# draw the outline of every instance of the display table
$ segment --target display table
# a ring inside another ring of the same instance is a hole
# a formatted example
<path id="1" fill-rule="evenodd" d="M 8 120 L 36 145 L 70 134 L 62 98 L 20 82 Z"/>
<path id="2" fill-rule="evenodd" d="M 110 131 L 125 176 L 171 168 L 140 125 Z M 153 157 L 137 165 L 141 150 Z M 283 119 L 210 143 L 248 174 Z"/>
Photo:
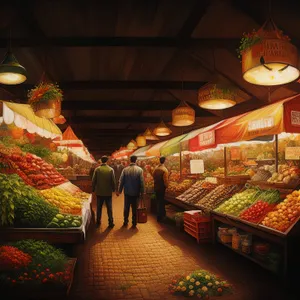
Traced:
<path id="1" fill-rule="evenodd" d="M 30 239 L 43 240 L 48 242 L 52 244 L 75 244 L 84 242 L 86 237 L 86 233 L 90 223 L 91 219 L 91 194 L 89 198 L 84 204 L 82 210 L 82 225 L 77 228 L 0 228 L 0 241 L 16 241 L 24 239 Z"/>
<path id="2" fill-rule="evenodd" d="M 197 207 L 191 204 L 186 203 L 180 200 L 178 200 L 174 197 L 176 196 L 171 196 L 166 194 L 165 197 L 165 201 L 178 207 L 183 209 L 184 210 L 190 210 L 199 209 L 199 207 Z"/>
<path id="3" fill-rule="evenodd" d="M 87 193 L 92 193 L 92 181 L 90 176 L 86 175 L 76 175 L 76 176 L 71 178 L 70 176 L 69 180 L 72 181 L 70 182 L 77 186 L 83 191 Z"/>

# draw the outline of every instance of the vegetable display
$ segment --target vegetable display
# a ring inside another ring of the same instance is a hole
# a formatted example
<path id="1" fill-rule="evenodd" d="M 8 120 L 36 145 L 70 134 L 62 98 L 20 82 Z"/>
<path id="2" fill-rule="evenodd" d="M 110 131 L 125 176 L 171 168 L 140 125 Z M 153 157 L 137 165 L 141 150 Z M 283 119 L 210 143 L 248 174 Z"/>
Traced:
<path id="1" fill-rule="evenodd" d="M 257 202 L 255 203 L 247 209 L 240 214 L 240 218 L 247 221 L 255 223 L 259 223 L 266 214 L 275 207 L 276 203 L 280 202 L 280 195 L 279 191 L 275 190 L 269 190 L 261 193 L 258 198 Z"/>
<path id="2" fill-rule="evenodd" d="M 166 193 L 172 195 L 177 195 L 182 193 L 186 190 L 192 186 L 193 182 L 194 181 L 190 179 L 186 179 L 181 182 L 180 183 L 171 181 L 169 184 L 168 188 L 166 189 Z"/>
<path id="3" fill-rule="evenodd" d="M 282 202 L 276 205 L 273 211 L 269 212 L 266 216 L 261 223 L 265 226 L 275 229 L 279 231 L 284 232 L 295 222 L 300 215 L 300 191 L 293 191 L 291 194 L 287 195 L 286 199 Z"/>
<path id="4" fill-rule="evenodd" d="M 240 189 L 238 185 L 226 185 L 224 184 L 217 187 L 208 194 L 203 198 L 201 199 L 194 205 L 199 206 L 207 211 L 211 211 L 215 208 L 225 200 L 229 198 Z"/>
<path id="5" fill-rule="evenodd" d="M 244 191 L 236 194 L 232 197 L 219 206 L 215 211 L 218 212 L 235 216 L 238 216 L 241 212 L 252 204 L 253 204 L 255 200 L 256 200 L 260 193 L 260 190 L 255 188 L 249 188 Z"/>
<path id="6" fill-rule="evenodd" d="M 59 228 L 80 227 L 82 223 L 82 217 L 80 216 L 69 215 L 61 214 L 57 214 L 51 221 L 48 225 L 47 227 L 50 228 Z"/>

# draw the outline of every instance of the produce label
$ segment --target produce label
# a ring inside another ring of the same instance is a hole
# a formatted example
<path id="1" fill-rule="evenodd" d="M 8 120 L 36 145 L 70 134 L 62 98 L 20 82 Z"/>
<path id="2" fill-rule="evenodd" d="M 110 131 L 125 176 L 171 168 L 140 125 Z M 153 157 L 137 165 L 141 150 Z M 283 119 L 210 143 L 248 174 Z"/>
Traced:
<path id="1" fill-rule="evenodd" d="M 231 160 L 239 160 L 241 159 L 241 155 L 240 148 L 238 147 L 231 147 L 230 150 L 230 156 Z"/>
<path id="2" fill-rule="evenodd" d="M 215 143 L 215 131 L 207 131 L 209 132 L 200 133 L 198 137 L 199 145 L 200 146 L 205 146 L 214 145 Z"/>
<path id="3" fill-rule="evenodd" d="M 286 147 L 285 150 L 285 159 L 288 160 L 300 160 L 300 147 Z"/>
<path id="4" fill-rule="evenodd" d="M 300 112 L 298 111 L 291 111 L 291 123 L 293 126 L 297 126 L 300 127 Z"/>
<path id="5" fill-rule="evenodd" d="M 195 174 L 204 173 L 204 161 L 202 160 L 190 160 L 190 168 L 191 174 Z"/>

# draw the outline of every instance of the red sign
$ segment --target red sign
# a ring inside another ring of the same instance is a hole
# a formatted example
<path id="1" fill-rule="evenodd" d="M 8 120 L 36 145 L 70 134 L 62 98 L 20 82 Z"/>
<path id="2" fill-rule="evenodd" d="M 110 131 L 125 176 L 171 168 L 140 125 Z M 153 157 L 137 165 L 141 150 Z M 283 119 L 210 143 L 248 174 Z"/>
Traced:
<path id="1" fill-rule="evenodd" d="M 201 147 L 206 146 L 214 145 L 215 143 L 215 131 L 207 131 L 209 132 L 200 133 L 198 137 L 199 146 Z"/>

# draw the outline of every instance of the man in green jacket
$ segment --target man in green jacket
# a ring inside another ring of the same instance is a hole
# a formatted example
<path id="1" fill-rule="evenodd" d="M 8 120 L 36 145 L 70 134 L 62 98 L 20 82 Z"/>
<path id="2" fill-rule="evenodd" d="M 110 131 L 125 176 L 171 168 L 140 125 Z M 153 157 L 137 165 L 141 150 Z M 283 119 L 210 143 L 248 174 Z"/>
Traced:
<path id="1" fill-rule="evenodd" d="M 101 160 L 102 164 L 97 168 L 95 170 L 93 175 L 92 184 L 92 191 L 96 193 L 97 199 L 97 215 L 96 220 L 97 228 L 101 223 L 102 208 L 104 201 L 107 208 L 109 227 L 112 228 L 114 227 L 113 219 L 112 206 L 112 193 L 116 190 L 116 186 L 114 170 L 106 164 L 108 160 L 108 156 L 102 156 Z"/>

